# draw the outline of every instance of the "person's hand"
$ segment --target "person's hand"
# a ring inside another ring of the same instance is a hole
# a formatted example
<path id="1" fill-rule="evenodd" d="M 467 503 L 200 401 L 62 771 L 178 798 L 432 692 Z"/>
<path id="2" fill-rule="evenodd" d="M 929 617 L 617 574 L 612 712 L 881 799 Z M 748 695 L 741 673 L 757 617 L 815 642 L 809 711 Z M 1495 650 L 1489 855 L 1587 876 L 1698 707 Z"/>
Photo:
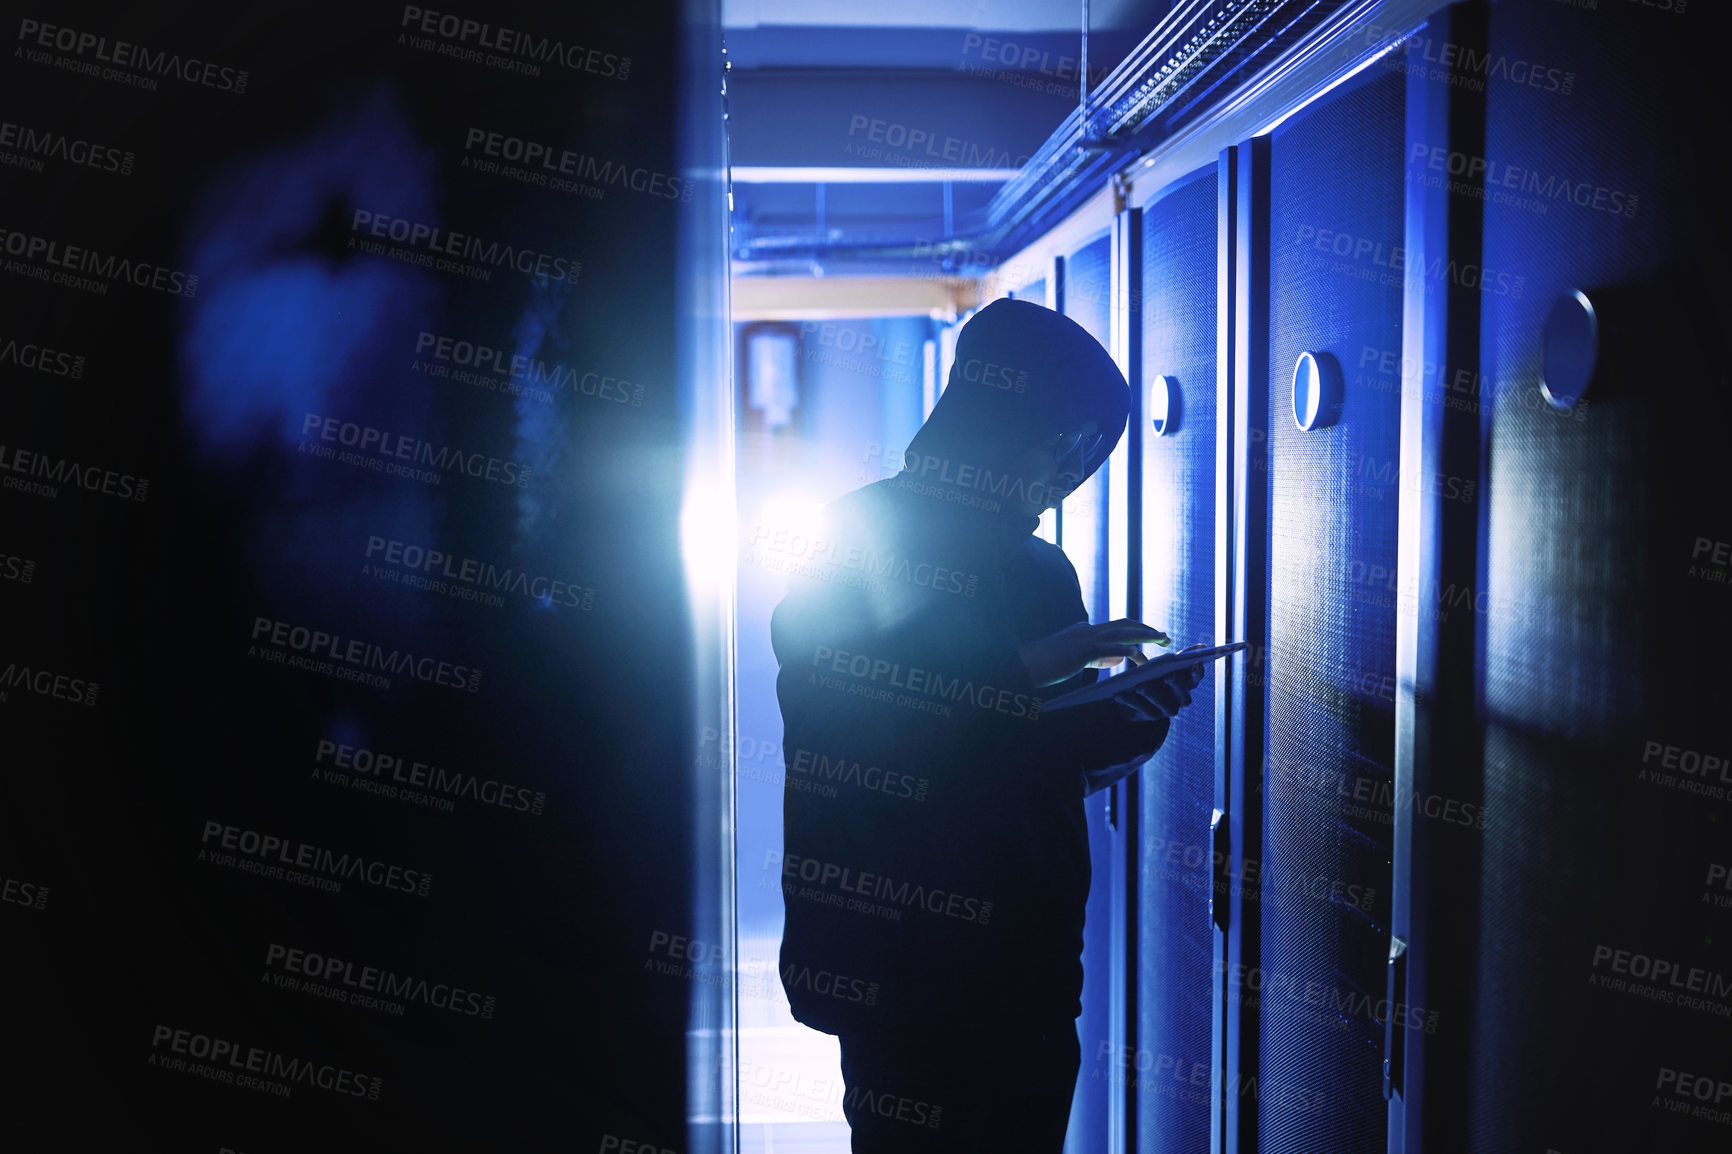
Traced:
<path id="1" fill-rule="evenodd" d="M 1150 681 L 1116 695 L 1113 700 L 1121 712 L 1138 721 L 1153 721 L 1173 718 L 1177 712 L 1192 701 L 1191 692 L 1202 682 L 1206 664 L 1199 664 L 1164 677 Z M 1186 652 L 1207 647 L 1207 643 L 1197 643 L 1179 652 Z"/>
<path id="2" fill-rule="evenodd" d="M 1141 644 L 1170 645 L 1170 639 L 1165 633 L 1135 620 L 1121 619 L 1113 622 L 1097 625 L 1081 622 L 1022 646 L 1020 653 L 1036 687 L 1045 687 L 1071 678 L 1086 668 L 1105 668 L 1127 661 L 1140 665 L 1148 659 L 1140 651 Z"/>

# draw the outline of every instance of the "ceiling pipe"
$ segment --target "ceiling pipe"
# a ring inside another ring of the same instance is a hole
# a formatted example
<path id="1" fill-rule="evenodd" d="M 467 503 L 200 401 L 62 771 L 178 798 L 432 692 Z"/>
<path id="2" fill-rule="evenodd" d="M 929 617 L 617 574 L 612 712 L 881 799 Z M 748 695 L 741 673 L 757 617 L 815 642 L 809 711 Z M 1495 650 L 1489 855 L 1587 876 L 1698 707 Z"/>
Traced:
<path id="1" fill-rule="evenodd" d="M 941 241 L 880 234 L 832 243 L 828 237 L 766 236 L 735 246 L 736 264 L 776 265 L 822 246 L 830 255 L 878 261 L 906 260 L 917 256 L 954 274 L 1017 252 L 1131 166 L 1192 125 L 1232 117 L 1241 106 L 1263 103 L 1291 77 L 1331 54 L 1370 58 L 1394 46 L 1367 42 L 1359 29 L 1409 26 L 1444 0 L 1179 0 L 1091 95 L 1086 61 L 1088 0 L 1082 0 L 1084 17 L 1079 105 L 982 209 L 952 221 L 952 236 Z"/>

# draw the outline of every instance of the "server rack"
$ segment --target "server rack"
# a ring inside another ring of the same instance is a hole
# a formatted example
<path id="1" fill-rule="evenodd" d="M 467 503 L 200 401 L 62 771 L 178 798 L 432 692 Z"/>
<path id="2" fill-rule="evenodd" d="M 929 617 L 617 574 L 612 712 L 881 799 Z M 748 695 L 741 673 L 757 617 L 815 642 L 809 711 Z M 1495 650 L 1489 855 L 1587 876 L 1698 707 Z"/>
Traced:
<path id="1" fill-rule="evenodd" d="M 1585 6 L 1469 2 L 1417 16 L 1366 5 L 1339 69 L 1200 169 L 1161 160 L 1113 223 L 1113 296 L 1133 318 L 1108 336 L 1136 395 L 1124 467 L 1103 485 L 1130 555 L 1101 554 L 1091 610 L 1132 612 L 1184 634 L 1253 641 L 1249 653 L 1220 664 L 1167 746 L 1108 803 L 1104 908 L 1110 940 L 1090 939 L 1088 970 L 1110 989 L 1109 1150 L 1694 1149 L 1714 1134 L 1653 1105 L 1653 1074 L 1684 1064 L 1714 1071 L 1716 1021 L 1610 997 L 1594 986 L 1603 951 L 1622 945 L 1716 975 L 1732 971 L 1696 889 L 1721 813 L 1659 791 L 1640 776 L 1646 750 L 1697 752 L 1723 742 L 1712 677 L 1681 661 L 1684 637 L 1732 641 L 1723 589 L 1685 579 L 1692 547 L 1730 537 L 1714 424 L 1690 417 L 1689 383 L 1725 382 L 1700 341 L 1728 290 L 1703 278 L 1690 246 L 1725 234 L 1705 204 L 1708 161 L 1676 114 L 1702 97 L 1685 32 L 1634 5 L 1584 20 Z M 1056 306 L 1080 248 L 1055 261 L 1045 289 Z M 1293 382 L 1302 360 L 1317 412 L 1295 418 Z M 1511 179 L 1538 185 L 1548 202 L 1505 195 Z M 1573 352 L 1587 398 L 1565 394 Z"/>

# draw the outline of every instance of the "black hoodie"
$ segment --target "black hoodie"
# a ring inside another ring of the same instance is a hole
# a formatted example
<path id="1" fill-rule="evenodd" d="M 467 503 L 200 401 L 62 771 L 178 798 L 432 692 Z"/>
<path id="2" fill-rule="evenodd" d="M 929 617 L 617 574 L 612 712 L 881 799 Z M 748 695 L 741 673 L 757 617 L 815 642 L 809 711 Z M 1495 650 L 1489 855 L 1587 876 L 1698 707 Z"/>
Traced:
<path id="1" fill-rule="evenodd" d="M 1092 475 L 1123 432 L 1129 389 L 1107 352 L 1075 322 L 1028 302 L 1001 299 L 963 326 L 947 388 L 908 450 L 903 473 L 846 495 L 826 508 L 806 569 L 796 574 L 772 618 L 786 762 L 784 853 L 778 867 L 786 911 L 780 973 L 796 1019 L 825 1032 L 913 1031 L 1050 1022 L 1080 1013 L 1082 928 L 1090 873 L 1083 799 L 1093 780 L 1116 778 L 1159 748 L 1168 723 L 1127 721 L 1110 703 L 1042 715 L 1039 702 L 1096 679 L 1096 671 L 1038 690 L 1019 658 L 1020 645 L 1086 619 L 1075 571 L 1060 549 L 1032 535 L 1038 520 L 1021 512 L 1018 495 L 1045 496 L 1014 467 L 1026 450 L 1093 420 L 1105 436 L 1083 471 Z"/>

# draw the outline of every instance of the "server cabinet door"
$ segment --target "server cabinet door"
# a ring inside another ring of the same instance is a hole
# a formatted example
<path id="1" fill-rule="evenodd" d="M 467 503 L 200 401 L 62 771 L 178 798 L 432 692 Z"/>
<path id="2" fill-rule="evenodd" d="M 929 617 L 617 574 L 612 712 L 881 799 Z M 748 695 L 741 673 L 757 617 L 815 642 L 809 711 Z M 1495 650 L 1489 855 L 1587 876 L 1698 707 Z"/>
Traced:
<path id="1" fill-rule="evenodd" d="M 1061 520 L 1062 545 L 1076 569 L 1090 620 L 1103 621 L 1108 608 L 1108 554 L 1106 505 L 1109 493 L 1112 462 L 1107 462 L 1062 503 Z M 1110 350 L 1111 237 L 1103 236 L 1066 257 L 1062 263 L 1062 311 Z"/>
<path id="2" fill-rule="evenodd" d="M 1483 639 L 1483 762 L 1463 765 L 1447 792 L 1484 805 L 1482 836 L 1436 866 L 1461 881 L 1433 902 L 1435 922 L 1461 912 L 1436 947 L 1461 953 L 1432 962 L 1442 1024 L 1429 1061 L 1427 1149 L 1681 1151 L 1732 1147 L 1732 1056 L 1726 1045 L 1732 1008 L 1732 892 L 1725 888 L 1732 792 L 1725 696 L 1732 516 L 1726 500 L 1724 321 L 1725 287 L 1707 282 L 1710 258 L 1722 280 L 1726 237 L 1718 203 L 1723 129 L 1703 140 L 1702 122 L 1718 111 L 1725 64 L 1709 64 L 1704 6 L 1659 0 L 1652 4 L 1489 4 L 1482 175 L 1459 191 L 1483 200 L 1484 254 L 1479 365 L 1444 382 L 1479 407 L 1487 483 L 1480 585 L 1447 610 L 1474 613 Z M 1465 975 L 1446 983 L 1440 965 Z"/>
<path id="3" fill-rule="evenodd" d="M 1142 211 L 1142 294 L 1134 321 L 1143 330 L 1140 374 L 1141 481 L 1142 619 L 1170 634 L 1176 646 L 1215 639 L 1218 179 L 1213 165 L 1175 184 Z M 1155 756 L 1136 775 L 1139 839 L 1135 1046 L 1116 1055 L 1116 1075 L 1133 1087 L 1138 1151 L 1204 1151 L 1211 1140 L 1213 939 L 1208 907 L 1213 876 L 1210 824 L 1215 792 L 1216 672 L 1210 671 Z"/>
<path id="4" fill-rule="evenodd" d="M 1079 1154 L 1107 1150 L 1111 1107 L 1109 1083 L 1091 1075 L 1090 1057 L 1113 1035 L 1112 973 L 1116 951 L 1111 928 L 1114 920 L 1112 791 L 1101 791 L 1086 800 L 1092 876 L 1084 933 L 1085 978 L 1078 1032 L 1085 1059 L 1074 1100 L 1066 1150 Z M 1090 621 L 1106 621 L 1109 551 L 1105 531 L 1110 462 L 1102 467 L 1061 504 L 1058 541 L 1076 570 Z M 1101 237 L 1061 260 L 1058 298 L 1062 312 L 1110 349 L 1111 238 Z"/>
<path id="5" fill-rule="evenodd" d="M 1278 127 L 1269 150 L 1268 581 L 1267 729 L 1261 855 L 1245 865 L 1259 887 L 1261 956 L 1254 972 L 1229 974 L 1228 996 L 1256 1001 L 1260 1033 L 1255 1085 L 1258 1150 L 1271 1153 L 1382 1151 L 1386 1142 L 1381 1008 L 1389 946 L 1397 546 L 1400 392 L 1369 388 L 1341 372 L 1368 356 L 1401 349 L 1404 138 L 1404 81 L 1393 71 L 1374 68 Z"/>

